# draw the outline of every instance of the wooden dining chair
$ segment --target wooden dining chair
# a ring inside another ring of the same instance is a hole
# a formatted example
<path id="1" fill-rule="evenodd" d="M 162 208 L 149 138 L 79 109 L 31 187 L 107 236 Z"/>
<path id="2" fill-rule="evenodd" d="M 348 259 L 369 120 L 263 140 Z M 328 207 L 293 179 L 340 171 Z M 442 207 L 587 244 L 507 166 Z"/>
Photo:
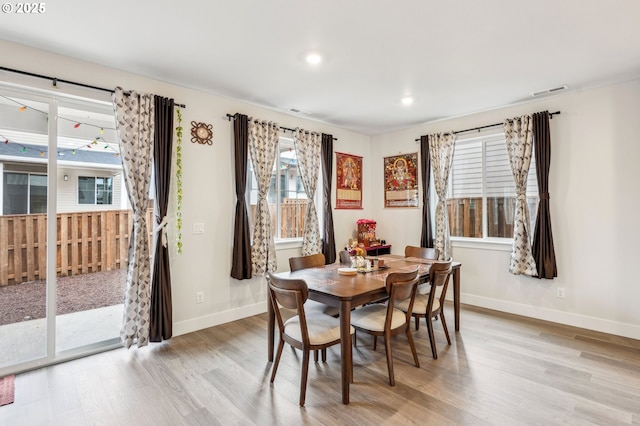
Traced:
<path id="1" fill-rule="evenodd" d="M 306 311 L 305 307 L 308 296 L 308 286 L 304 280 L 280 278 L 269 272 L 267 278 L 269 289 L 270 304 L 272 304 L 279 331 L 279 342 L 270 380 L 273 384 L 285 342 L 297 349 L 301 350 L 303 354 L 301 370 L 300 395 L 299 404 L 304 407 L 305 401 L 310 351 L 324 350 L 331 346 L 340 344 L 340 320 L 316 311 Z M 296 311 L 296 315 L 284 321 L 279 306 Z M 351 333 L 355 332 L 352 327 Z"/>
<path id="2" fill-rule="evenodd" d="M 451 345 L 451 342 L 443 309 L 450 276 L 452 271 L 451 260 L 444 262 L 435 262 L 430 266 L 429 275 L 429 284 L 432 288 L 428 294 L 417 294 L 412 306 L 406 301 L 402 301 L 397 304 L 397 308 L 405 312 L 410 312 L 417 324 L 420 318 L 425 318 L 432 351 L 433 358 L 437 360 L 437 351 L 433 328 L 433 320 L 439 316 L 448 344 Z"/>
<path id="3" fill-rule="evenodd" d="M 385 306 L 379 303 L 368 305 L 355 310 L 351 314 L 351 325 L 355 328 L 354 339 L 354 346 L 356 342 L 356 334 L 358 330 L 373 336 L 373 350 L 375 350 L 378 336 L 384 337 L 389 379 L 390 385 L 394 387 L 395 383 L 391 342 L 391 337 L 404 332 L 407 336 L 416 367 L 420 366 L 410 327 L 411 311 L 416 293 L 418 266 L 414 270 L 407 272 L 392 272 L 387 275 L 385 283 L 389 298 Z M 405 300 L 410 308 L 408 314 L 394 307 L 399 300 Z"/>
<path id="4" fill-rule="evenodd" d="M 303 256 L 291 257 L 289 259 L 290 270 L 293 271 L 315 267 L 320 267 L 325 265 L 325 256 L 321 253 Z M 339 316 L 339 309 L 335 307 L 332 307 L 322 303 L 311 300 L 309 299 L 306 310 L 317 310 L 322 312 L 327 315 L 335 317 Z"/>
<path id="5" fill-rule="evenodd" d="M 303 256 L 293 257 L 289 258 L 290 271 L 295 271 L 308 268 L 324 266 L 325 264 L 325 256 L 320 253 Z M 329 306 L 323 303 L 311 300 L 307 300 L 306 307 L 307 312 L 315 311 L 334 317 L 339 317 L 339 309 L 335 307 Z M 322 361 L 326 363 L 326 350 L 321 350 L 322 357 Z M 314 361 L 318 362 L 318 351 L 314 351 Z"/>
<path id="6" fill-rule="evenodd" d="M 433 260 L 437 260 L 439 256 L 439 250 L 436 248 L 431 248 L 412 246 L 409 245 L 405 247 L 405 257 L 413 257 L 423 259 Z M 431 288 L 427 278 L 422 280 L 419 280 L 417 290 L 417 295 L 424 294 L 428 294 Z M 415 321 L 415 331 L 419 330 L 419 320 L 416 316 Z"/>
<path id="7" fill-rule="evenodd" d="M 325 257 L 321 252 L 316 254 L 306 255 L 307 256 L 290 257 L 289 260 L 290 270 L 293 271 L 314 267 L 323 266 L 325 265 Z"/>
<path id="8" fill-rule="evenodd" d="M 439 250 L 436 248 L 431 248 L 412 246 L 407 245 L 405 248 L 405 257 L 413 257 L 425 259 L 432 259 L 437 260 L 439 256 Z"/>

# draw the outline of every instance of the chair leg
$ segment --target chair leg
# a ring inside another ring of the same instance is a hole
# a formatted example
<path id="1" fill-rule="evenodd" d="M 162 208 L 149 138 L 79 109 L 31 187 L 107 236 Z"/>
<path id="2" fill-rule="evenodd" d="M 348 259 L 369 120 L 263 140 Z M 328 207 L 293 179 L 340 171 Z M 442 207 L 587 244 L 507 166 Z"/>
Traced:
<path id="1" fill-rule="evenodd" d="M 303 360 L 301 368 L 301 373 L 300 396 L 300 400 L 299 405 L 304 407 L 305 402 L 308 371 L 309 362 L 310 354 L 308 349 L 303 351 Z"/>
<path id="2" fill-rule="evenodd" d="M 324 350 L 323 348 L 321 352 L 322 354 L 322 362 L 326 363 L 326 359 L 327 355 L 326 348 L 324 348 Z"/>
<path id="3" fill-rule="evenodd" d="M 354 349 L 357 345 L 356 330 L 354 330 L 353 339 L 353 343 Z"/>
<path id="4" fill-rule="evenodd" d="M 273 383 L 276 375 L 277 370 L 281 356 L 284 345 L 284 341 L 280 337 L 276 355 L 272 369 L 272 373 L 271 377 L 270 382 Z"/>
<path id="5" fill-rule="evenodd" d="M 373 335 L 373 351 L 375 351 L 377 346 L 377 336 L 375 335 Z"/>
<path id="6" fill-rule="evenodd" d="M 318 360 L 318 352 L 320 351 L 316 350 L 312 352 L 314 353 L 314 362 L 316 362 L 317 364 Z"/>
<path id="7" fill-rule="evenodd" d="M 351 350 L 350 353 L 350 361 L 349 359 L 350 367 L 350 382 L 353 383 L 354 383 L 354 377 L 353 358 L 353 350 Z M 342 348 L 341 349 L 342 351 Z"/>
<path id="8" fill-rule="evenodd" d="M 411 331 L 410 330 L 410 324 L 407 324 L 406 332 L 407 336 L 413 356 L 416 367 L 420 367 L 418 358 L 414 342 Z"/>
<path id="9" fill-rule="evenodd" d="M 417 316 L 414 317 L 415 325 L 415 330 L 418 331 L 419 329 L 419 319 L 421 319 Z"/>
<path id="10" fill-rule="evenodd" d="M 432 354 L 434 359 L 437 359 L 437 352 L 436 345 L 431 317 L 430 315 L 427 315 L 425 319 L 426 321 L 430 343 L 432 350 Z"/>
<path id="11" fill-rule="evenodd" d="M 443 310 L 440 314 L 441 321 L 444 331 L 448 344 L 449 345 L 451 345 L 451 342 L 450 337 L 448 331 L 448 329 L 444 315 L 444 311 Z"/>
<path id="12" fill-rule="evenodd" d="M 395 386 L 395 382 L 394 373 L 392 353 L 391 344 L 391 335 L 384 335 L 385 344 L 385 348 L 387 360 L 390 386 Z"/>

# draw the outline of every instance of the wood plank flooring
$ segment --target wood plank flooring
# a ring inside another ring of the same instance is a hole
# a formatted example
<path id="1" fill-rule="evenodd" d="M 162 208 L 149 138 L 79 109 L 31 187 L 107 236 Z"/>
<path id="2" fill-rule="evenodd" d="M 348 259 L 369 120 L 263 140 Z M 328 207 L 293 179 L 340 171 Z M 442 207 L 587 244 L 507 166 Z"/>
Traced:
<path id="1" fill-rule="evenodd" d="M 351 387 L 351 405 L 341 404 L 339 348 L 328 349 L 327 363 L 311 363 L 305 408 L 298 406 L 301 355 L 285 346 L 275 383 L 269 384 L 271 364 L 266 361 L 266 314 L 260 315 L 185 335 L 141 349 L 120 349 L 17 375 L 15 404 L 0 407 L 0 425 L 293 425 L 308 424 L 339 425 L 391 425 L 422 424 L 445 425 L 529 425 L 533 424 L 612 425 L 640 424 L 640 341 L 525 318 L 463 305 L 460 332 L 450 330 L 453 345 L 447 346 L 439 321 L 435 325 L 439 359 L 433 361 L 424 322 L 414 336 L 422 368 L 414 366 L 405 336 L 396 336 L 393 341 L 396 387 L 389 387 L 384 347 L 379 341 L 377 352 L 372 352 L 370 336 L 360 335 L 354 353 L 354 383 Z M 445 312 L 452 329 L 454 313 L 448 305 Z"/>

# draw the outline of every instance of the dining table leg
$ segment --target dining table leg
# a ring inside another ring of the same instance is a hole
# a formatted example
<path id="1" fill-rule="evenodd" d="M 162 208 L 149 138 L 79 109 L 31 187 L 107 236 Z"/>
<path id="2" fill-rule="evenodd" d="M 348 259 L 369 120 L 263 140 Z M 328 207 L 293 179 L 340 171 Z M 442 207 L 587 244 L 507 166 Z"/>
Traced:
<path id="1" fill-rule="evenodd" d="M 341 347 L 341 363 L 342 385 L 342 400 L 343 404 L 349 404 L 350 381 L 351 383 L 353 365 L 352 364 L 352 358 L 351 335 L 350 331 L 351 327 L 350 323 L 351 303 L 349 300 L 343 300 L 340 304 L 340 325 Z"/>
<path id="2" fill-rule="evenodd" d="M 456 268 L 453 272 L 454 296 L 454 307 L 455 329 L 458 332 L 460 328 L 460 268 Z"/>

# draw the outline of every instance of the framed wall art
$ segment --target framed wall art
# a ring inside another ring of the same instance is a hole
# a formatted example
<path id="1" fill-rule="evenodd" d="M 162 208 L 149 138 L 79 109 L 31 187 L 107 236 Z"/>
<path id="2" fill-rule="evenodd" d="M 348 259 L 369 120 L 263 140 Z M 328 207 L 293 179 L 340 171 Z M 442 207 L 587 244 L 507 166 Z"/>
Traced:
<path id="1" fill-rule="evenodd" d="M 336 152 L 336 209 L 362 209 L 362 157 L 343 153 Z"/>
<path id="2" fill-rule="evenodd" d="M 412 153 L 410 154 L 404 154 L 388 157 L 384 157 L 384 192 L 385 208 L 408 207 L 419 207 L 418 182 L 417 175 L 418 153 Z"/>

